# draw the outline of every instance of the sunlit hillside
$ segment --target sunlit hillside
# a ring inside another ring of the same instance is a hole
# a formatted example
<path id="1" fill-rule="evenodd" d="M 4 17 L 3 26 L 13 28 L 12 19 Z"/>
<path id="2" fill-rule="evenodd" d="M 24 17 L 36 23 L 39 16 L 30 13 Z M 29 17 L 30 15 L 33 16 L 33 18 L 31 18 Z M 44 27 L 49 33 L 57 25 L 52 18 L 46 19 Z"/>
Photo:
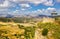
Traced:
<path id="1" fill-rule="evenodd" d="M 60 39 L 60 20 L 59 22 L 60 19 L 56 18 L 53 18 L 45 17 L 40 21 L 35 21 L 31 22 L 31 21 L 27 23 L 28 22 L 18 23 L 20 22 L 16 23 L 13 21 L 13 20 L 9 22 L 8 19 L 6 23 L 6 21 L 2 22 L 1 20 L 0 25 L 0 39 Z"/>

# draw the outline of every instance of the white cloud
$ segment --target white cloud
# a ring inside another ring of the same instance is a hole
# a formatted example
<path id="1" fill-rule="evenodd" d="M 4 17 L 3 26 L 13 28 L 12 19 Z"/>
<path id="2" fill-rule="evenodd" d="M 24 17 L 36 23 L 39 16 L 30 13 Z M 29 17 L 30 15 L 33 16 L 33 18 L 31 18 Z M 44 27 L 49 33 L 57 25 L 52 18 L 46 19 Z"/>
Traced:
<path id="1" fill-rule="evenodd" d="M 28 4 L 20 4 L 21 7 L 30 7 L 30 5 Z"/>
<path id="2" fill-rule="evenodd" d="M 53 0 L 4 0 L 6 1 L 2 1 L 2 4 L 0 1 L 0 13 L 9 13 L 9 8 L 11 7 L 15 7 L 17 3 L 21 8 L 21 10 L 12 11 L 14 12 L 11 14 L 17 15 L 15 14 L 21 15 L 19 14 L 24 14 L 28 13 L 34 16 L 38 15 L 39 14 L 46 14 L 47 12 L 47 14 L 51 13 L 51 12 L 56 10 L 57 9 L 53 8 L 50 7 L 46 9 L 40 9 L 30 12 L 25 12 L 26 9 L 31 8 L 30 4 L 28 3 L 36 4 L 34 5 L 42 4 L 48 6 L 53 6 L 54 4 L 53 5 Z M 1 7 L 2 7 L 2 8 L 1 9 Z"/>
<path id="3" fill-rule="evenodd" d="M 13 10 L 11 8 L 16 6 L 17 5 L 13 3 L 8 0 L 2 0 L 4 1 L 0 0 L 0 14 L 7 14 L 11 11 Z M 10 9 L 11 9 L 11 10 L 10 11 Z"/>
<path id="4" fill-rule="evenodd" d="M 53 0 L 9 0 L 17 3 L 32 3 L 36 5 L 41 4 L 43 4 L 47 6 L 53 6 Z"/>
<path id="5" fill-rule="evenodd" d="M 4 8 L 0 8 L 0 17 L 7 17 L 5 16 L 9 13 L 9 9 Z"/>
<path id="6" fill-rule="evenodd" d="M 21 2 L 26 0 L 11 0 L 9 1 L 13 1 L 17 3 L 17 2 Z"/>
<path id="7" fill-rule="evenodd" d="M 25 11 L 23 10 L 26 10 L 22 8 L 21 10 Z"/>
<path id="8" fill-rule="evenodd" d="M 52 12 L 57 10 L 54 8 L 48 7 L 50 8 L 44 9 L 40 9 L 30 12 L 30 14 L 28 15 L 36 16 L 40 14 L 51 15 Z"/>
<path id="9" fill-rule="evenodd" d="M 38 14 L 42 15 L 40 14 L 47 15 L 51 15 L 51 14 L 53 11 L 60 12 L 60 9 L 59 11 L 55 9 L 57 8 L 53 8 L 49 7 L 45 9 L 38 9 L 33 11 L 27 12 L 23 10 L 25 9 L 21 10 L 17 10 L 13 12 L 13 15 L 22 15 L 20 16 L 24 15 L 25 17 L 26 14 L 33 17 L 40 15 Z M 60 13 L 59 12 L 59 14 L 60 14 Z"/>
<path id="10" fill-rule="evenodd" d="M 48 9 L 47 7 L 47 11 L 53 12 L 57 10 L 54 8 L 49 7 Z"/>
<path id="11" fill-rule="evenodd" d="M 19 5 L 20 7 L 25 9 L 26 8 L 31 8 L 30 4 L 26 1 L 24 0 L 8 0 L 11 1 Z"/>
<path id="12" fill-rule="evenodd" d="M 39 4 L 45 1 L 41 0 L 28 0 L 30 3 Z"/>
<path id="13" fill-rule="evenodd" d="M 6 7 L 4 8 L 9 7 L 15 7 L 17 5 L 12 2 L 8 0 L 2 0 L 4 1 L 0 2 L 0 8 L 2 8 Z"/>
<path id="14" fill-rule="evenodd" d="M 33 3 L 37 5 L 39 4 L 43 4 L 47 6 L 53 6 L 53 0 L 27 0 L 31 3 Z"/>
<path id="15" fill-rule="evenodd" d="M 53 6 L 53 0 L 4 0 L 0 2 L 0 7 L 9 7 L 13 4 L 10 2 L 14 2 L 18 4 L 22 7 L 29 7 L 30 8 L 31 7 L 30 4 L 27 3 L 32 3 L 36 5 L 41 4 L 43 4 L 47 6 Z"/>
<path id="16" fill-rule="evenodd" d="M 0 7 L 8 7 L 9 6 L 9 2 L 6 0 L 4 2 L 0 4 Z"/>
<path id="17" fill-rule="evenodd" d="M 53 6 L 54 4 L 53 5 L 53 0 L 49 0 L 49 1 L 44 2 L 44 5 L 49 6 Z"/>
<path id="18" fill-rule="evenodd" d="M 50 8 L 44 9 L 44 13 L 48 15 L 51 15 L 51 13 L 57 10 L 54 8 L 48 7 Z"/>

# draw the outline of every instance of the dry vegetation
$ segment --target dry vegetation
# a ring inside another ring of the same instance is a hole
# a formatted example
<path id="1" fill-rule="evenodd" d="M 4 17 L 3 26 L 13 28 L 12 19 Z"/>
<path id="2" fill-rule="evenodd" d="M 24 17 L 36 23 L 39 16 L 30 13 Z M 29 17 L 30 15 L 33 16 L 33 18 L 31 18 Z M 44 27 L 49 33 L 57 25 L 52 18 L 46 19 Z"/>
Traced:
<path id="1" fill-rule="evenodd" d="M 22 23 L 8 22 L 0 22 L 0 39 L 60 39 L 60 25 L 58 21 L 57 20 L 57 24 L 56 22 L 51 23 L 51 22 L 42 23 L 44 22 L 32 23 Z M 36 24 L 37 24 L 37 25 L 36 26 Z"/>

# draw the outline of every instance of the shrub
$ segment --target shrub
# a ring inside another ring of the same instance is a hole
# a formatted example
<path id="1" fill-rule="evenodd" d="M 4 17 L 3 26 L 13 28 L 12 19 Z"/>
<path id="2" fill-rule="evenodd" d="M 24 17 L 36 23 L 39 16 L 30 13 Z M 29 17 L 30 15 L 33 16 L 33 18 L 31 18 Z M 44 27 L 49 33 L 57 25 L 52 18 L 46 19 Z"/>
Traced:
<path id="1" fill-rule="evenodd" d="M 44 28 L 42 32 L 43 37 L 44 36 L 47 36 L 48 32 L 48 29 L 46 28 Z"/>
<path id="2" fill-rule="evenodd" d="M 24 26 L 23 25 L 19 25 L 18 23 L 18 27 L 21 29 L 24 29 Z"/>

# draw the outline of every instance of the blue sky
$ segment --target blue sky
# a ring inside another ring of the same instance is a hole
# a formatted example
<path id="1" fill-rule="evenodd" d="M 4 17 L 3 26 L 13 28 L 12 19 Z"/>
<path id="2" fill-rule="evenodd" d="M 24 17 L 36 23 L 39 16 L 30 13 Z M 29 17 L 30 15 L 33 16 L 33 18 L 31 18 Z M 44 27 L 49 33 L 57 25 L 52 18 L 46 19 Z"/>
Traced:
<path id="1" fill-rule="evenodd" d="M 0 0 L 0 14 L 2 14 L 2 16 L 7 14 L 16 15 L 25 15 L 29 14 L 27 15 L 35 16 L 39 14 L 48 15 L 52 14 L 50 13 L 54 11 L 56 11 L 59 15 L 60 13 L 60 0 Z"/>

